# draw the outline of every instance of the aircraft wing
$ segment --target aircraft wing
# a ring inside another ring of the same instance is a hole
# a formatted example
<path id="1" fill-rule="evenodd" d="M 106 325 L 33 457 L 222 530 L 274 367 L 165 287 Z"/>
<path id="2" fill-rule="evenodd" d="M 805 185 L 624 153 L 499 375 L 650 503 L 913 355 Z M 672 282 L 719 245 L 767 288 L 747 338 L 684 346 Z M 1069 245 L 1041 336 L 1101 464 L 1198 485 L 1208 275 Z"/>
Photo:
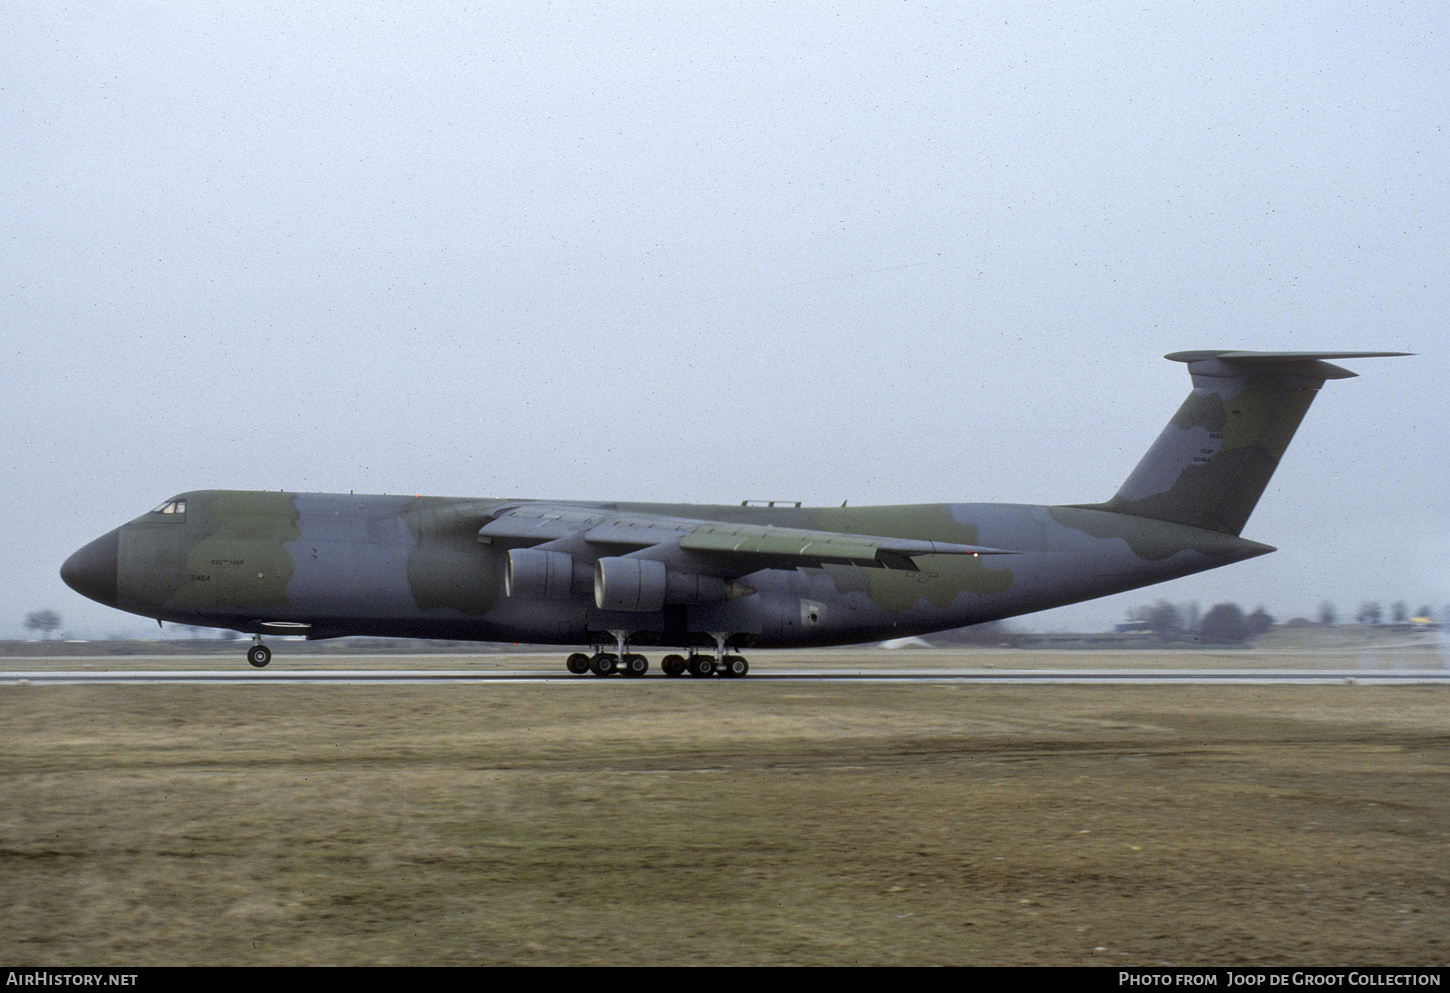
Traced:
<path id="1" fill-rule="evenodd" d="M 740 575 L 763 568 L 790 569 L 819 566 L 828 563 L 917 571 L 913 557 L 927 555 L 992 555 L 1017 554 L 1004 549 L 920 539 L 896 538 L 765 525 L 696 520 L 669 516 L 547 504 L 520 504 L 493 509 L 490 521 L 479 530 L 479 540 L 538 546 L 556 542 L 592 546 L 600 556 L 617 554 L 626 549 L 643 558 L 655 557 L 644 550 L 659 548 L 663 558 L 677 549 L 696 557 L 716 560 L 721 575 Z"/>

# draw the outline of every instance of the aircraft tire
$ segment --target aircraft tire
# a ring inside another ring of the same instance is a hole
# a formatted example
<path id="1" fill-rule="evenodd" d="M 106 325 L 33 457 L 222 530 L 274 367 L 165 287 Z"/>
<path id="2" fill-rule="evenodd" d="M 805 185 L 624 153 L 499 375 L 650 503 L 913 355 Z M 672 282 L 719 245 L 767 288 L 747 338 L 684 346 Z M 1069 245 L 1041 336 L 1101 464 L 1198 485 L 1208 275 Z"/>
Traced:
<path id="1" fill-rule="evenodd" d="M 269 663 L 271 659 L 271 650 L 264 645 L 259 644 L 251 646 L 247 653 L 247 660 L 253 667 L 260 668 L 266 667 Z"/>
<path id="2" fill-rule="evenodd" d="M 626 654 L 623 659 L 621 670 L 624 676 L 632 678 L 643 677 L 648 670 L 649 666 L 647 658 L 639 654 Z"/>
<path id="3" fill-rule="evenodd" d="M 605 677 L 612 675 L 616 671 L 619 661 L 615 655 L 607 653 L 601 653 L 594 656 L 590 661 L 590 668 L 596 676 Z"/>
<path id="4" fill-rule="evenodd" d="M 697 655 L 692 658 L 688 664 L 688 670 L 693 677 L 705 677 L 714 674 L 715 665 L 714 660 L 708 656 L 702 655 Z"/>
<path id="5" fill-rule="evenodd" d="M 676 654 L 672 654 L 664 657 L 661 661 L 661 668 L 665 675 L 671 677 L 676 677 L 683 675 L 686 670 L 686 661 L 684 657 Z"/>
<path id="6" fill-rule="evenodd" d="M 566 661 L 566 666 L 569 672 L 576 675 L 582 675 L 590 672 L 590 656 L 581 652 L 577 652 L 569 655 Z"/>
<path id="7" fill-rule="evenodd" d="M 720 674 L 728 678 L 740 678 L 745 676 L 749 670 L 748 662 L 743 656 L 733 655 L 724 658 Z"/>

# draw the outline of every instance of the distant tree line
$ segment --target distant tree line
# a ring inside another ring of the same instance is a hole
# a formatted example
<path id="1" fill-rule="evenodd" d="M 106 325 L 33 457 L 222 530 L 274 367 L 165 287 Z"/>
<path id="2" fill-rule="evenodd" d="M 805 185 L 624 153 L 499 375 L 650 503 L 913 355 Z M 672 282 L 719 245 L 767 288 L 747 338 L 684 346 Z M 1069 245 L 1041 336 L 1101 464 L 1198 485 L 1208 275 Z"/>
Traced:
<path id="1" fill-rule="evenodd" d="M 1275 624 L 1275 620 L 1262 605 L 1247 615 L 1236 603 L 1219 603 L 1200 617 L 1197 604 L 1176 605 L 1166 600 L 1159 600 L 1154 605 L 1137 608 L 1129 612 L 1129 620 L 1141 629 L 1146 629 L 1164 640 L 1178 640 L 1187 639 L 1228 644 L 1241 643 L 1266 632 Z"/>
<path id="2" fill-rule="evenodd" d="M 1386 612 L 1379 601 L 1363 601 L 1354 617 L 1355 623 L 1370 625 L 1390 624 L 1399 625 L 1421 622 L 1437 623 L 1443 625 L 1450 624 L 1450 603 L 1435 611 L 1428 603 L 1422 604 L 1416 612 L 1411 612 L 1406 601 L 1395 601 Z M 1318 620 L 1319 624 L 1330 625 L 1338 623 L 1338 614 L 1333 604 L 1326 601 L 1320 605 Z"/>
<path id="3" fill-rule="evenodd" d="M 62 616 L 53 609 L 42 609 L 28 612 L 24 621 L 24 629 L 43 640 L 49 640 L 62 625 Z M 241 636 L 236 630 L 223 630 L 215 632 L 214 637 L 226 641 L 235 640 Z M 209 629 L 194 625 L 184 626 L 194 640 L 201 638 Z M 115 641 L 130 640 L 131 636 L 121 633 L 113 633 L 100 640 Z M 68 633 L 61 637 L 72 637 Z"/>
<path id="4" fill-rule="evenodd" d="M 1237 604 L 1223 603 L 1216 605 L 1201 617 L 1197 603 L 1176 604 L 1161 599 L 1155 603 L 1129 610 L 1129 629 L 1151 632 L 1164 640 L 1192 639 L 1215 643 L 1242 643 L 1267 632 L 1277 623 L 1262 605 L 1247 615 Z M 1450 604 L 1437 613 L 1427 604 L 1412 614 L 1406 601 L 1394 602 L 1386 612 L 1378 602 L 1365 601 L 1354 617 L 1356 623 L 1368 625 L 1404 625 L 1425 621 L 1443 623 L 1450 622 Z M 1321 603 L 1317 616 L 1317 624 L 1325 626 L 1339 624 L 1339 613 L 1331 602 Z M 1293 626 L 1310 625 L 1310 620 L 1297 618 L 1289 623 Z"/>

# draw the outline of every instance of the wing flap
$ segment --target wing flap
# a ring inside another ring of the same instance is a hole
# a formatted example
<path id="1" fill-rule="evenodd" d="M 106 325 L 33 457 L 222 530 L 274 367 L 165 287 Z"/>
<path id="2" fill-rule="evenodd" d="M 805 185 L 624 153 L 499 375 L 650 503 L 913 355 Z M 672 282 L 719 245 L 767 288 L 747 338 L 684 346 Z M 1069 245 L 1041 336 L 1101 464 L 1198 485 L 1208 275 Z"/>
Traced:
<path id="1" fill-rule="evenodd" d="M 926 540 L 886 538 L 872 536 L 753 525 L 728 525 L 702 524 L 680 540 L 680 547 L 693 552 L 766 557 L 797 564 L 839 563 L 875 567 L 900 568 L 913 557 L 921 555 L 954 555 L 1015 554 L 1002 549 Z"/>

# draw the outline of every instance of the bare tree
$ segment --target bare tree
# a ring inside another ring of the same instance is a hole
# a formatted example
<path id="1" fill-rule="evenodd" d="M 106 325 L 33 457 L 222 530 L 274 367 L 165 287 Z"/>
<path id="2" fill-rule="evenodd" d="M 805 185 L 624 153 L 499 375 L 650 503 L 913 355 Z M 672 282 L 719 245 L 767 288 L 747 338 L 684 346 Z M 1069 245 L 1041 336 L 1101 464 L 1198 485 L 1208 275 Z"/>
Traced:
<path id="1" fill-rule="evenodd" d="M 1202 615 L 1199 603 L 1194 600 L 1180 606 L 1180 615 L 1186 631 L 1197 631 L 1201 625 Z"/>
<path id="2" fill-rule="evenodd" d="M 49 638 L 51 633 L 61 625 L 61 616 L 53 610 L 45 609 L 30 612 L 26 617 L 25 626 L 28 630 L 41 632 L 42 638 Z"/>
<path id="3" fill-rule="evenodd" d="M 1170 640 L 1181 632 L 1184 628 L 1181 612 L 1175 605 L 1165 599 L 1149 607 L 1140 607 L 1130 613 L 1130 619 L 1146 623 L 1153 633 L 1166 640 Z"/>
<path id="4" fill-rule="evenodd" d="M 1215 606 L 1206 614 L 1200 628 L 1200 635 L 1204 640 L 1212 642 L 1239 643 L 1247 640 L 1251 634 L 1249 624 L 1241 609 L 1236 604 L 1224 603 Z"/>
<path id="5" fill-rule="evenodd" d="M 1247 619 L 1248 626 L 1251 633 L 1256 636 L 1266 633 L 1274 626 L 1275 620 L 1261 604 Z"/>

